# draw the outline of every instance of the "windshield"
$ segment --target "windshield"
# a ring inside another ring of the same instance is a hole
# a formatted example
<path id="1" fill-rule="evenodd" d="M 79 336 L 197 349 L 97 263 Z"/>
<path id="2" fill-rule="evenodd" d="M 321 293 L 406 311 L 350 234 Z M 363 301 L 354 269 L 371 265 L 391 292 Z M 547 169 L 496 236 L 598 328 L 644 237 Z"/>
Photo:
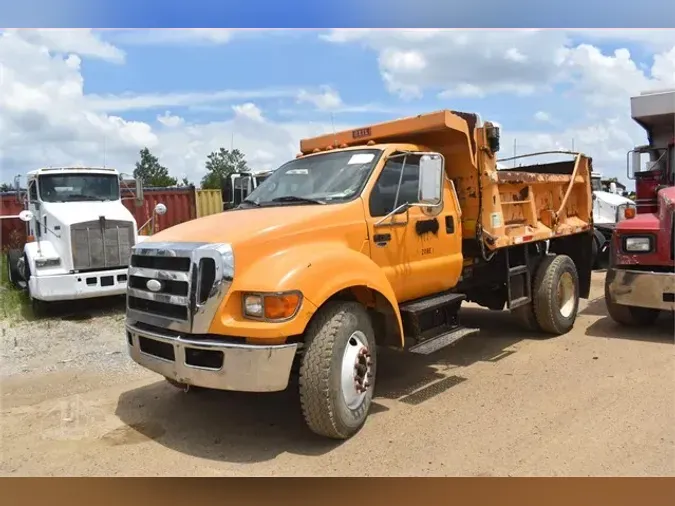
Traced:
<path id="1" fill-rule="evenodd" d="M 603 191 L 603 187 L 602 185 L 601 178 L 599 177 L 593 177 L 591 178 L 592 190 L 595 191 Z"/>
<path id="2" fill-rule="evenodd" d="M 344 202 L 350 200 L 360 193 L 374 165 L 379 158 L 380 150 L 374 149 L 337 151 L 300 158 L 287 163 L 275 171 L 249 195 L 247 201 L 258 205 L 288 203 L 327 203 Z"/>
<path id="3" fill-rule="evenodd" d="M 119 181 L 117 175 L 93 174 L 56 174 L 54 175 L 43 175 L 39 177 L 39 191 L 41 199 L 46 202 L 71 202 L 94 201 L 106 201 L 119 199 Z"/>

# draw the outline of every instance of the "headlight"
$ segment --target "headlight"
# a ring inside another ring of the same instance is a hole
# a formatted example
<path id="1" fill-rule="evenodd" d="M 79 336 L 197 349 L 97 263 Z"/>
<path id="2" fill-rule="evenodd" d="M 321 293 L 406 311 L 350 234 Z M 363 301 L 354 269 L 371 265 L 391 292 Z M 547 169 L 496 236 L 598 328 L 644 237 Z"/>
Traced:
<path id="1" fill-rule="evenodd" d="M 60 258 L 52 258 L 46 259 L 42 258 L 44 259 L 36 259 L 35 264 L 37 268 L 43 268 L 56 267 L 60 265 Z"/>
<path id="2" fill-rule="evenodd" d="M 302 296 L 300 292 L 292 291 L 293 292 L 271 293 L 249 293 L 243 294 L 242 303 L 243 315 L 248 318 L 270 321 L 281 321 L 289 319 L 295 316 L 301 304 Z"/>
<path id="3" fill-rule="evenodd" d="M 644 253 L 652 251 L 652 240 L 648 237 L 626 237 L 623 242 L 625 251 L 631 253 Z"/>

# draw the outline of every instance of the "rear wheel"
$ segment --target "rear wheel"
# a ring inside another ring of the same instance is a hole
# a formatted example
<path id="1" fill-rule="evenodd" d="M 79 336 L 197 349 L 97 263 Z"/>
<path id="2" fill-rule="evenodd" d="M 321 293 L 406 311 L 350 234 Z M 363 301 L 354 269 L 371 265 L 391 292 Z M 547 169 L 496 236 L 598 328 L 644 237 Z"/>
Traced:
<path id="1" fill-rule="evenodd" d="M 374 332 L 369 315 L 361 304 L 354 302 L 336 302 L 327 304 L 314 319 L 307 330 L 305 348 L 300 369 L 299 387 L 302 410 L 307 425 L 316 434 L 335 439 L 348 439 L 359 431 L 367 419 L 373 395 L 376 369 L 376 352 Z"/>
<path id="2" fill-rule="evenodd" d="M 609 283 L 606 278 L 605 283 L 605 300 L 608 313 L 611 319 L 620 324 L 627 326 L 648 326 L 653 324 L 659 316 L 660 311 L 656 309 L 617 304 L 612 301 L 609 292 Z"/>
<path id="3" fill-rule="evenodd" d="M 541 330 L 550 334 L 559 335 L 567 333 L 573 326 L 577 316 L 579 301 L 579 285 L 577 269 L 571 258 L 565 255 L 547 255 L 538 267 L 535 277 L 533 296 L 533 303 L 534 315 Z"/>

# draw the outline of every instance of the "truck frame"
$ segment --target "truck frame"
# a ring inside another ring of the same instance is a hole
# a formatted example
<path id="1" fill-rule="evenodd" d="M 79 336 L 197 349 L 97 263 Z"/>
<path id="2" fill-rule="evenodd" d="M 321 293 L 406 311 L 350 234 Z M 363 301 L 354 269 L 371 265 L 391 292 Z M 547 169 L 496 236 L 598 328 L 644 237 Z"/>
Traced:
<path id="1" fill-rule="evenodd" d="M 533 336 L 563 335 L 574 326 L 580 298 L 589 297 L 593 232 L 590 176 L 591 159 L 580 153 L 562 152 L 570 160 L 497 171 L 500 129 L 474 114 L 445 110 L 304 140 L 297 158 L 281 166 L 234 210 L 167 229 L 134 248 L 129 273 L 126 332 L 129 352 L 133 360 L 187 391 L 195 387 L 256 392 L 286 390 L 292 370 L 299 373 L 299 393 L 305 421 L 312 431 L 328 438 L 345 439 L 357 434 L 368 416 L 377 375 L 377 347 L 390 347 L 417 354 L 430 354 L 478 331 L 460 325 L 459 308 L 467 300 L 498 311 L 507 307 Z"/>
<path id="2" fill-rule="evenodd" d="M 615 321 L 626 326 L 642 326 L 654 323 L 662 311 L 675 312 L 675 89 L 643 93 L 631 99 L 631 116 L 647 132 L 648 144 L 628 151 L 627 170 L 629 179 L 635 179 L 637 210 L 616 225 L 612 238 L 610 262 L 605 281 L 605 299 L 609 315 Z"/>

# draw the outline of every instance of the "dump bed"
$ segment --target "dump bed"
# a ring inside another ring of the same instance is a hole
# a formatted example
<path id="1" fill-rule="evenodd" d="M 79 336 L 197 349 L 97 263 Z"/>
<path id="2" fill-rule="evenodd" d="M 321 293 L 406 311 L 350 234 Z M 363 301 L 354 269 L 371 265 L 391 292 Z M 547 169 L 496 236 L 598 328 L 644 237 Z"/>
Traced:
<path id="1" fill-rule="evenodd" d="M 398 144 L 413 145 L 420 150 L 440 152 L 444 157 L 447 175 L 454 185 L 462 212 L 463 238 L 469 242 L 478 239 L 491 249 L 589 231 L 592 227 L 591 159 L 580 153 L 566 152 L 545 152 L 519 156 L 517 160 L 526 160 L 530 157 L 557 154 L 569 160 L 535 164 L 509 169 L 497 170 L 496 152 L 499 148 L 499 128 L 488 122 L 483 123 L 477 114 L 444 110 L 301 140 L 301 153 L 305 155 L 322 151 L 367 145 L 382 148 Z"/>

